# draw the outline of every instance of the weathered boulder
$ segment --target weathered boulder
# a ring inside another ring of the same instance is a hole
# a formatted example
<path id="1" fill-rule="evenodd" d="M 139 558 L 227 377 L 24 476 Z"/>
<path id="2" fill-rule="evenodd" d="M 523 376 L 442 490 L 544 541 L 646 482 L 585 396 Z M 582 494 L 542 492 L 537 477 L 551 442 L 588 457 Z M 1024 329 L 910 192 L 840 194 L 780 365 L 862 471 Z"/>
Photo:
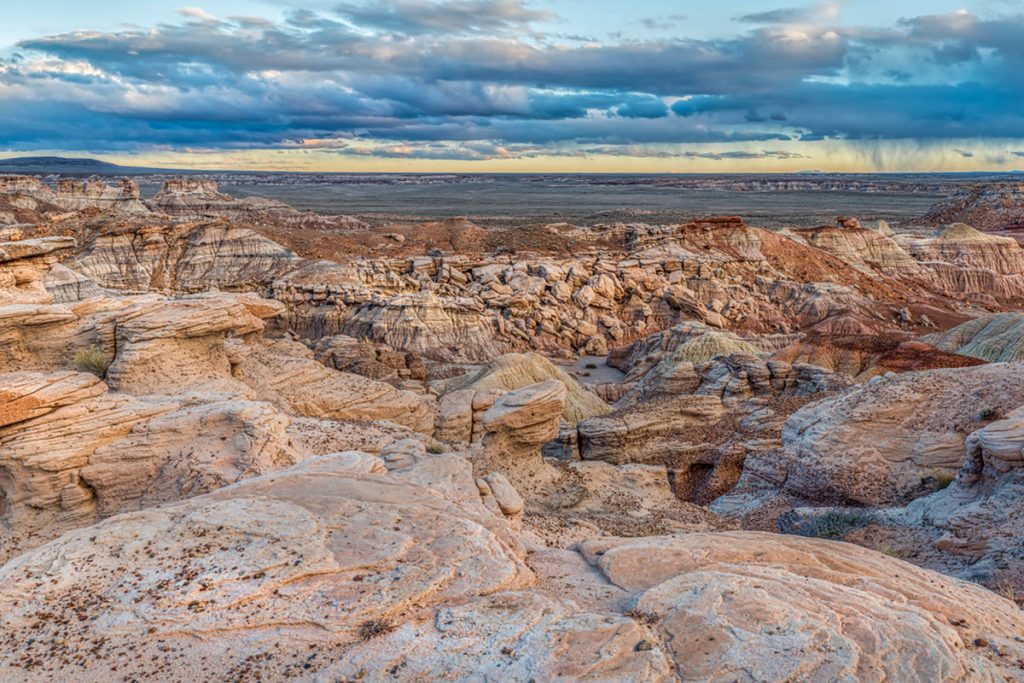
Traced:
<path id="1" fill-rule="evenodd" d="M 542 355 L 535 353 L 514 353 L 503 355 L 490 361 L 474 372 L 438 383 L 438 388 L 446 397 L 456 392 L 473 392 L 494 390 L 513 391 L 535 383 L 556 379 L 566 387 L 566 399 L 563 418 L 571 423 L 608 412 L 612 409 L 599 397 Z M 473 398 L 471 394 L 459 394 L 460 396 Z"/>
<path id="2" fill-rule="evenodd" d="M 539 458 L 539 450 L 542 445 L 556 437 L 566 398 L 566 386 L 557 380 L 548 380 L 502 395 L 483 415 L 482 422 L 485 433 L 484 444 L 490 449 L 511 458 Z"/>

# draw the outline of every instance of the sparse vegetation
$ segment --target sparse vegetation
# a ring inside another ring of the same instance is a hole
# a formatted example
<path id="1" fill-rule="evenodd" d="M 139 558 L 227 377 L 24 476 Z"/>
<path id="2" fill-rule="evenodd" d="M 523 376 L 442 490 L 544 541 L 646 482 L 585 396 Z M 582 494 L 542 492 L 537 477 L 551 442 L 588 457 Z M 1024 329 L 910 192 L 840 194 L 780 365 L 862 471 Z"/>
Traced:
<path id="1" fill-rule="evenodd" d="M 383 635 L 390 633 L 395 630 L 396 625 L 390 621 L 385 619 L 371 619 L 360 624 L 358 631 L 359 638 L 364 641 L 368 641 Z"/>
<path id="2" fill-rule="evenodd" d="M 656 624 L 660 619 L 659 615 L 634 608 L 625 612 L 625 616 L 626 616 L 641 624 L 648 625 Z"/>
<path id="3" fill-rule="evenodd" d="M 939 491 L 948 487 L 956 478 L 956 474 L 946 470 L 933 469 L 924 480 L 933 484 L 934 490 Z"/>
<path id="4" fill-rule="evenodd" d="M 76 353 L 74 359 L 74 367 L 81 372 L 88 372 L 93 374 L 100 378 L 104 378 L 111 361 L 99 348 L 94 346 L 80 348 Z"/>
<path id="5" fill-rule="evenodd" d="M 595 369 L 598 367 L 596 363 L 591 362 L 587 362 L 585 365 L 586 370 L 587 369 Z"/>
<path id="6" fill-rule="evenodd" d="M 795 532 L 799 535 L 817 538 L 832 539 L 842 539 L 851 531 L 869 525 L 874 521 L 874 517 L 870 513 L 857 511 L 829 511 L 819 515 L 805 520 L 796 526 Z"/>
<path id="7" fill-rule="evenodd" d="M 1024 607 L 1024 597 L 1017 594 L 1015 587 L 1011 584 L 1003 582 L 998 586 L 996 592 L 1001 596 L 1013 602 L 1019 606 Z"/>
<path id="8" fill-rule="evenodd" d="M 445 448 L 442 444 L 434 442 L 427 446 L 427 452 L 434 454 L 442 454 L 445 452 Z"/>
<path id="9" fill-rule="evenodd" d="M 978 416 L 978 421 L 985 422 L 996 420 L 1001 417 L 1000 411 L 995 408 L 987 407 L 979 411 Z"/>

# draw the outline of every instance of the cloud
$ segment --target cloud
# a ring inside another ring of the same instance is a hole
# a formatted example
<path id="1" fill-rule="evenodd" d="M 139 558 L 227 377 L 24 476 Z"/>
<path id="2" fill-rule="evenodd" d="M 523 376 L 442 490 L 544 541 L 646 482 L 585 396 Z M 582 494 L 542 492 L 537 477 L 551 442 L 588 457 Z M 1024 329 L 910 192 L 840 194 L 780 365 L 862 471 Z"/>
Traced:
<path id="1" fill-rule="evenodd" d="M 532 9 L 522 0 L 371 0 L 363 3 L 343 2 L 335 8 L 336 13 L 355 25 L 366 28 L 409 35 L 428 34 L 487 34 L 521 32 L 528 31 L 531 24 L 555 19 L 557 15 L 550 11 Z"/>
<path id="2" fill-rule="evenodd" d="M 804 24 L 834 21 L 838 18 L 842 6 L 841 3 L 823 3 L 818 5 L 780 8 L 767 11 L 743 15 L 736 17 L 736 21 L 743 23 L 762 24 Z"/>
<path id="3" fill-rule="evenodd" d="M 705 159 L 717 161 L 734 160 L 777 159 L 803 159 L 810 158 L 800 153 L 781 151 L 774 151 L 770 150 L 757 152 L 741 151 L 711 152 L 685 152 L 680 155 L 682 156 L 695 159 Z"/>
<path id="4" fill-rule="evenodd" d="M 979 17 L 968 12 L 910 17 L 890 26 L 834 27 L 840 4 L 781 9 L 740 17 L 744 30 L 725 38 L 699 39 L 684 36 L 598 41 L 582 36 L 557 36 L 537 28 L 556 19 L 551 12 L 522 0 L 371 0 L 341 3 L 332 14 L 294 9 L 277 22 L 258 17 L 215 17 L 198 8 L 183 8 L 178 22 L 106 32 L 84 31 L 26 39 L 19 44 L 19 55 L 0 60 L 0 146 L 10 149 L 179 149 L 196 147 L 232 149 L 309 149 L 392 158 L 495 159 L 543 152 L 570 155 L 586 150 L 626 150 L 685 157 L 688 153 L 668 146 L 821 141 L 1024 139 L 1024 16 Z M 751 151 L 691 150 L 696 159 L 800 159 L 800 153 L 775 149 Z"/>
<path id="5" fill-rule="evenodd" d="M 178 10 L 178 13 L 188 19 L 208 23 L 220 23 L 220 20 L 216 17 L 200 8 L 192 7 L 184 7 Z"/>
<path id="6" fill-rule="evenodd" d="M 974 153 L 968 150 L 957 149 L 952 150 L 959 155 L 964 158 L 974 158 Z"/>

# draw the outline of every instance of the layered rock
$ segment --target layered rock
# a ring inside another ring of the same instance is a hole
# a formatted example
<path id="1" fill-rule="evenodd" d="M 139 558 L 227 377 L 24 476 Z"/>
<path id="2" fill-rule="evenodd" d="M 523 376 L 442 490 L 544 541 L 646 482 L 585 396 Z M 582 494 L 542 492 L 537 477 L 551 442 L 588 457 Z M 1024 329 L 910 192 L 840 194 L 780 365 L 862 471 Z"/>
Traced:
<path id="1" fill-rule="evenodd" d="M 342 326 L 342 333 L 353 337 L 364 338 L 383 343 L 397 349 L 462 361 L 480 361 L 495 357 L 511 349 L 509 343 L 498 338 L 499 320 L 485 312 L 484 307 L 474 300 L 466 298 L 444 298 L 425 292 L 414 294 L 403 294 L 380 303 L 369 303 L 354 313 Z"/>
<path id="2" fill-rule="evenodd" d="M 261 291 L 282 274 L 299 266 L 301 260 L 292 252 L 246 228 L 222 223 L 203 224 L 154 222 L 130 228 L 117 225 L 101 225 L 85 232 L 81 250 L 70 267 L 106 287 L 136 291 L 169 290 L 192 293 L 216 289 L 238 291 Z"/>
<path id="3" fill-rule="evenodd" d="M 956 222 L 968 223 L 984 230 L 1014 229 L 1024 227 L 1024 184 L 994 182 L 969 186 L 936 203 L 924 216 L 914 220 L 911 224 L 928 226 L 943 225 Z"/>
<path id="4" fill-rule="evenodd" d="M 374 379 L 390 381 L 415 380 L 421 381 L 427 379 L 427 371 L 421 356 L 414 352 L 400 352 L 385 344 L 375 343 L 357 339 L 343 335 L 321 338 L 314 347 L 316 358 L 327 366 L 342 371 L 361 375 Z"/>
<path id="5" fill-rule="evenodd" d="M 68 211 L 79 211 L 91 209 L 121 214 L 148 214 L 149 210 L 141 200 L 138 186 L 132 179 L 124 178 L 115 186 L 108 185 L 105 181 L 98 179 L 79 180 L 75 179 L 63 179 L 58 182 L 55 194 L 55 203 Z"/>
<path id="6" fill-rule="evenodd" d="M 94 523 L 104 517 L 204 493 L 247 477 L 297 463 L 303 455 L 292 446 L 286 432 L 289 420 L 268 404 L 243 401 L 217 401 L 205 403 L 107 393 L 107 387 L 92 374 L 67 372 L 54 374 L 22 373 L 0 376 L 0 530 L 3 536 L 1 559 L 5 560 L 26 549 L 35 547 L 69 530 Z"/>
<path id="7" fill-rule="evenodd" d="M 1024 360 L 1024 314 L 1012 312 L 983 316 L 957 326 L 945 332 L 937 333 L 923 337 L 922 341 L 945 351 L 993 362 L 1006 362 Z"/>
<path id="8" fill-rule="evenodd" d="M 41 304 L 52 303 L 54 298 L 45 285 L 45 278 L 57 261 L 57 253 L 75 246 L 75 240 L 70 238 L 56 237 L 12 241 L 8 242 L 0 241 L 0 307 L 15 304 Z"/>
<path id="9" fill-rule="evenodd" d="M 928 237 L 920 239 L 907 237 L 902 240 L 909 253 L 932 272 L 937 288 L 946 294 L 957 295 L 969 294 L 993 300 L 1019 298 L 1024 292 L 1024 252 L 1014 238 L 985 234 L 966 224 L 957 223 L 938 229 Z"/>
<path id="10" fill-rule="evenodd" d="M 743 478 L 736 490 L 713 507 L 724 512 L 739 506 L 749 489 L 770 502 L 775 492 L 782 491 L 804 501 L 830 504 L 869 505 L 903 504 L 934 491 L 941 478 L 953 476 L 962 464 L 966 436 L 980 425 L 1024 403 L 1024 364 L 1015 363 L 886 375 L 857 386 L 840 395 L 813 403 L 795 412 L 782 427 L 782 448 L 750 454 L 745 461 Z M 755 491 L 766 484 L 769 490 L 759 495 Z"/>
<path id="11" fill-rule="evenodd" d="M 284 340 L 264 340 L 254 344 L 234 339 L 228 347 L 232 365 L 231 370 L 233 378 L 244 383 L 258 396 L 277 403 L 291 412 L 306 416 L 334 420 L 356 420 L 363 421 L 388 420 L 425 434 L 432 434 L 434 427 L 434 403 L 432 397 L 407 390 L 400 390 L 388 384 L 359 375 L 329 369 L 314 359 L 312 352 L 300 344 Z"/>

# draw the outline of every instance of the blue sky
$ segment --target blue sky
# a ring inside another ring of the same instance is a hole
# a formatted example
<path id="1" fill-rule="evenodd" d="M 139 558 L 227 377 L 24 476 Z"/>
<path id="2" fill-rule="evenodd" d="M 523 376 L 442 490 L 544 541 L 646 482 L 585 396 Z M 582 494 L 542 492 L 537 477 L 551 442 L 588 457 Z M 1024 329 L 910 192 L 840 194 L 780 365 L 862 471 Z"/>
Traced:
<path id="1" fill-rule="evenodd" d="M 162 0 L 137 2 L 41 0 L 5 8 L 0 32 L 0 155 L 63 153 L 166 166 L 348 170 L 780 171 L 789 170 L 996 170 L 1024 167 L 1024 4 L 1019 0 L 972 2 L 856 0 L 802 4 L 756 1 L 720 3 L 584 0 Z"/>

